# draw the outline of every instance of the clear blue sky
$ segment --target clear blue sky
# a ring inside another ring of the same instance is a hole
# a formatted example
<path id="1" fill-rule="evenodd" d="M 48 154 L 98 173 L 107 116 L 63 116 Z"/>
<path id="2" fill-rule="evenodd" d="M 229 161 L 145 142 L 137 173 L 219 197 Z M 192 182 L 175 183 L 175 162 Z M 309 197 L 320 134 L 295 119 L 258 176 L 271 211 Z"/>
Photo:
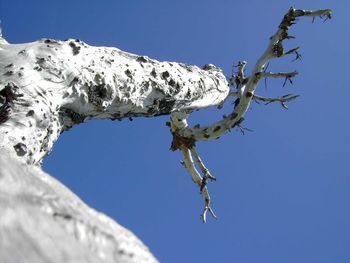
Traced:
<path id="1" fill-rule="evenodd" d="M 170 60 L 202 66 L 207 63 L 217 64 L 229 75 L 233 61 L 247 60 L 249 69 L 263 51 L 285 12 L 291 6 L 309 9 L 333 8 L 334 19 L 326 23 L 319 20 L 312 24 L 310 19 L 303 19 L 291 32 L 298 37 L 289 43 L 290 47 L 301 46 L 303 61 L 291 63 L 289 58 L 271 63 L 270 70 L 296 70 L 300 72 L 293 86 L 282 87 L 283 80 L 270 81 L 267 90 L 262 86 L 258 88 L 257 94 L 276 96 L 292 92 L 302 96 L 291 104 L 288 111 L 277 105 L 253 105 L 246 117 L 245 126 L 255 131 L 242 136 L 237 130 L 219 140 L 206 143 L 199 143 L 198 148 L 207 164 L 218 179 L 216 183 L 210 184 L 214 208 L 219 218 L 216 222 L 211 217 L 205 225 L 198 219 L 203 205 L 198 190 L 180 164 L 181 154 L 169 151 L 171 136 L 165 124 L 168 118 L 136 119 L 132 122 L 95 121 L 80 125 L 62 135 L 51 154 L 44 162 L 44 169 L 67 185 L 91 206 L 105 213 L 133 231 L 148 245 L 161 262 L 174 263 L 180 262 L 299 263 L 350 263 L 350 127 L 349 108 L 350 98 L 349 75 L 350 46 L 349 39 L 349 1 L 342 1 L 210 0 L 88 1 L 0 0 L 0 15 L 7 40 L 14 43 L 34 41 L 45 36 L 59 39 L 78 38 L 92 45 L 114 46 L 127 51 L 146 55 L 161 60 Z M 208 123 L 225 113 L 214 110 L 197 114 L 193 119 Z"/>

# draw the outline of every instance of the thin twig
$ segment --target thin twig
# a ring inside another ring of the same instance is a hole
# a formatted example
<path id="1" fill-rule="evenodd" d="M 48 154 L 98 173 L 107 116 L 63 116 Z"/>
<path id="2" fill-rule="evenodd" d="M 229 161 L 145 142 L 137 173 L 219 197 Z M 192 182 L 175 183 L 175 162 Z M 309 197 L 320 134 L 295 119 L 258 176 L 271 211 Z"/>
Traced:
<path id="1" fill-rule="evenodd" d="M 300 95 L 287 94 L 277 98 L 271 98 L 259 96 L 254 94 L 253 97 L 253 99 L 257 101 L 262 101 L 267 103 L 265 104 L 269 104 L 275 102 L 280 102 L 283 108 L 284 107 L 285 109 L 289 109 L 288 108 L 285 103 L 288 102 L 289 102 L 299 97 Z"/>

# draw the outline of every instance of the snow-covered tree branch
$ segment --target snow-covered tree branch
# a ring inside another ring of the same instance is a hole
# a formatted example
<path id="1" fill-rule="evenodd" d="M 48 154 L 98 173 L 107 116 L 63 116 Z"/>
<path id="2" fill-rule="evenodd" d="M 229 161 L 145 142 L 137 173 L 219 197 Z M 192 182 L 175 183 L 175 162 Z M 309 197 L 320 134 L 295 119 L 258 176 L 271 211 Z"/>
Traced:
<path id="1" fill-rule="evenodd" d="M 1 62 L 0 66 L 3 72 L 0 84 L 2 103 L 0 134 L 1 138 L 1 146 L 14 153 L 28 164 L 38 164 L 49 152 L 60 134 L 74 125 L 94 118 L 118 120 L 142 116 L 155 116 L 169 114 L 173 112 L 186 112 L 222 103 L 229 91 L 226 79 L 220 70 L 213 66 L 204 70 L 197 67 L 176 63 L 155 61 L 145 56 L 140 56 L 124 52 L 116 48 L 96 47 L 89 46 L 81 41 L 72 39 L 61 41 L 43 39 L 33 43 L 13 45 L 7 44 L 1 44 Z"/>
<path id="2" fill-rule="evenodd" d="M 289 33 L 290 27 L 296 23 L 296 18 L 304 16 L 319 17 L 326 20 L 332 17 L 329 9 L 313 11 L 308 11 L 291 8 L 284 17 L 275 34 L 270 38 L 268 46 L 256 63 L 251 73 L 247 75 L 245 71 L 247 61 L 240 61 L 236 66 L 236 73 L 228 77 L 217 67 L 209 63 L 201 68 L 173 62 L 161 62 L 148 57 L 124 52 L 116 48 L 90 46 L 80 40 L 70 39 L 63 41 L 44 39 L 31 43 L 19 44 L 9 44 L 0 34 L 0 150 L 20 162 L 30 166 L 40 165 L 44 157 L 49 153 L 60 134 L 75 125 L 93 119 L 120 120 L 124 118 L 145 117 L 164 115 L 170 115 L 169 125 L 173 137 L 171 150 L 181 150 L 183 157 L 183 165 L 199 188 L 205 202 L 202 217 L 205 223 L 208 210 L 215 219 L 216 217 L 211 207 L 211 200 L 207 186 L 208 182 L 216 179 L 207 168 L 201 158 L 196 147 L 196 142 L 216 139 L 238 126 L 243 131 L 242 123 L 253 99 L 267 103 L 277 102 L 287 108 L 286 104 L 298 96 L 289 94 L 274 98 L 263 97 L 255 94 L 258 85 L 263 78 L 282 78 L 288 83 L 297 75 L 297 71 L 285 72 L 267 72 L 267 65 L 273 59 L 295 54 L 295 60 L 301 57 L 298 47 L 285 51 L 282 42 L 293 38 Z M 187 122 L 188 116 L 194 111 L 214 106 L 220 108 L 231 96 L 236 98 L 232 112 L 211 125 L 203 127 L 197 125 L 190 127 Z"/>

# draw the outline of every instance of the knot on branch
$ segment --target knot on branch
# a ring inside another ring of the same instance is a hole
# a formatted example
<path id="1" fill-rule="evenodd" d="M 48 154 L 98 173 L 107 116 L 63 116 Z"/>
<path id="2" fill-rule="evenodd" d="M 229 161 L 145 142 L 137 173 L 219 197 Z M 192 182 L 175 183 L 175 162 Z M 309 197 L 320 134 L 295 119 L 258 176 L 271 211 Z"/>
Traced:
<path id="1" fill-rule="evenodd" d="M 195 147 L 195 142 L 196 142 L 195 138 L 191 137 L 189 138 L 181 136 L 176 132 L 172 131 L 173 138 L 172 141 L 171 145 L 170 150 L 175 151 L 179 149 L 184 149 L 182 148 L 191 149 L 194 147 Z"/>
<path id="2" fill-rule="evenodd" d="M 15 84 L 11 83 L 9 83 L 1 90 L 0 91 L 0 103 L 2 104 L 0 107 L 0 124 L 6 122 L 9 118 L 11 107 L 13 105 L 14 101 L 23 96 L 23 94 L 19 94 L 18 92 L 18 88 Z"/>
<path id="3" fill-rule="evenodd" d="M 18 94 L 18 88 L 15 84 L 11 83 L 9 83 L 1 90 L 0 91 L 0 97 L 2 101 L 9 103 L 13 103 L 17 98 L 23 96 L 20 94 Z"/>
<path id="4" fill-rule="evenodd" d="M 245 75 L 245 67 L 247 63 L 246 61 L 239 61 L 237 65 L 233 65 L 232 68 L 233 69 L 232 72 L 231 77 L 228 79 L 229 85 L 234 86 L 236 86 L 237 89 L 240 89 L 242 85 L 246 84 L 248 80 Z M 237 70 L 235 73 L 235 68 L 237 68 Z"/>
<path id="5" fill-rule="evenodd" d="M 299 16 L 303 16 L 299 13 L 301 12 L 305 12 L 302 10 L 297 10 L 293 8 L 290 8 L 286 15 L 284 17 L 279 27 L 281 29 L 287 31 L 289 27 L 295 24 L 296 17 Z"/>

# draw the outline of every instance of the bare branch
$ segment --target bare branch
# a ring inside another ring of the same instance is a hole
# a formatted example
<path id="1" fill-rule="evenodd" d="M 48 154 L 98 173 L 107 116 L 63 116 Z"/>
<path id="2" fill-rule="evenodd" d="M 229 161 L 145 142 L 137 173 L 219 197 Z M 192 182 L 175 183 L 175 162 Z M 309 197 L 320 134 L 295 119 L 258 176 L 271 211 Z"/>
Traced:
<path id="1" fill-rule="evenodd" d="M 303 10 L 291 8 L 290 11 L 291 12 L 294 14 L 292 15 L 296 17 L 305 16 L 309 16 L 314 18 L 315 17 L 319 17 L 323 19 L 328 20 L 332 18 L 332 10 L 330 9 L 322 9 L 314 11 L 308 10 Z"/>
<path id="2" fill-rule="evenodd" d="M 211 207 L 211 200 L 207 187 L 203 184 L 203 180 L 196 168 L 193 161 L 191 152 L 195 153 L 196 159 L 197 159 L 197 163 L 200 163 L 200 166 L 203 171 L 206 171 L 205 175 L 209 178 L 216 178 L 212 176 L 211 176 L 208 170 L 201 161 L 196 151 L 197 150 L 190 150 L 185 147 L 181 148 L 184 160 L 183 161 L 185 166 L 187 170 L 191 175 L 192 179 L 200 188 L 200 192 L 205 202 L 204 208 L 202 213 L 201 216 L 203 222 L 206 223 L 206 215 L 208 210 L 215 220 L 217 218 Z"/>
<path id="3" fill-rule="evenodd" d="M 298 73 L 297 71 L 292 71 L 294 72 L 279 72 L 275 73 L 271 72 L 263 72 L 257 73 L 260 77 L 271 78 L 287 78 L 289 79 L 294 77 L 299 74 Z"/>
<path id="4" fill-rule="evenodd" d="M 246 131 L 251 132 L 252 132 L 254 131 L 250 129 L 242 126 L 243 125 L 238 124 L 240 125 L 236 125 L 244 136 Z"/>
<path id="5" fill-rule="evenodd" d="M 183 137 L 192 137 L 197 141 L 204 140 L 215 139 L 228 132 L 234 125 L 235 127 L 237 121 L 243 117 L 248 109 L 255 90 L 261 77 L 261 76 L 278 77 L 282 76 L 286 78 L 286 81 L 292 82 L 291 78 L 297 74 L 296 72 L 276 74 L 269 75 L 269 73 L 263 72 L 268 62 L 272 59 L 284 54 L 280 49 L 284 50 L 282 41 L 289 38 L 288 29 L 295 23 L 296 18 L 304 14 L 307 16 L 318 16 L 322 15 L 328 17 L 330 13 L 330 10 L 309 11 L 302 10 L 298 10 L 291 8 L 284 17 L 276 33 L 270 38 L 270 42 L 267 48 L 256 64 L 250 76 L 245 78 L 244 83 L 240 82 L 241 87 L 239 91 L 240 94 L 238 103 L 234 110 L 229 116 L 230 117 L 219 121 L 209 126 L 203 127 L 199 129 L 193 129 L 189 127 L 178 131 Z M 295 48 L 287 52 L 292 53 L 297 51 Z M 240 64 L 244 65 L 241 69 L 245 67 L 246 62 Z M 237 76 L 239 76 L 242 72 L 240 70 Z"/>
<path id="6" fill-rule="evenodd" d="M 217 217 L 211 207 L 210 200 L 211 199 L 206 199 L 206 204 L 201 215 L 201 216 L 203 223 L 206 223 L 206 215 L 208 211 L 209 211 L 213 218 L 216 219 L 217 219 Z"/>
<path id="7" fill-rule="evenodd" d="M 216 177 L 212 176 L 210 172 L 205 166 L 200 157 L 195 147 L 192 147 L 190 150 L 192 155 L 194 158 L 203 175 L 202 181 L 200 189 L 201 192 L 206 185 L 208 180 L 208 179 L 212 181 L 216 181 Z"/>
<path id="8" fill-rule="evenodd" d="M 279 78 L 284 77 L 285 79 L 283 86 L 285 86 L 288 80 L 292 85 L 293 83 L 292 78 L 296 76 L 299 73 L 296 71 L 292 71 L 294 72 L 277 72 L 279 73 L 265 72 L 257 73 L 259 77 L 270 78 Z"/>
<path id="9" fill-rule="evenodd" d="M 280 102 L 283 108 L 284 107 L 285 109 L 289 109 L 288 108 L 285 103 L 288 102 L 289 102 L 299 97 L 300 95 L 287 94 L 277 98 L 270 98 L 259 96 L 254 94 L 253 98 L 254 100 L 266 102 L 266 104 L 272 103 L 275 102 Z"/>
<path id="10" fill-rule="evenodd" d="M 181 150 L 182 150 L 183 158 L 184 165 L 190 174 L 194 183 L 196 183 L 200 188 L 202 185 L 202 178 L 194 165 L 194 164 L 190 150 L 188 148 L 182 147 Z"/>
<path id="11" fill-rule="evenodd" d="M 313 11 L 301 10 L 290 8 L 280 24 L 276 33 L 270 39 L 270 41 L 265 51 L 256 63 L 250 76 L 246 76 L 244 70 L 246 66 L 247 62 L 243 61 L 234 66 L 238 68 L 237 72 L 228 79 L 228 83 L 236 88 L 238 92 L 232 92 L 227 95 L 225 101 L 232 96 L 237 96 L 232 113 L 220 120 L 208 126 L 202 127 L 198 125 L 192 128 L 187 125 L 186 114 L 181 116 L 180 112 L 172 113 L 171 122 L 171 129 L 178 141 L 184 141 L 189 140 L 193 143 L 193 147 L 184 151 L 185 160 L 187 170 L 189 170 L 198 185 L 199 185 L 206 204 L 202 214 L 202 218 L 205 223 L 206 219 L 207 210 L 216 218 L 210 207 L 210 200 L 206 185 L 208 177 L 208 170 L 204 165 L 194 147 L 195 142 L 205 140 L 216 139 L 228 132 L 234 127 L 238 127 L 243 134 L 250 130 L 241 126 L 245 114 L 249 108 L 252 99 L 256 101 L 263 101 L 267 103 L 278 102 L 285 108 L 287 108 L 286 103 L 297 98 L 299 96 L 288 94 L 278 98 L 267 98 L 255 95 L 253 95 L 261 78 L 265 78 L 265 88 L 267 78 L 285 78 L 283 86 L 289 81 L 292 85 L 292 78 L 299 74 L 295 71 L 291 72 L 280 72 L 274 73 L 266 71 L 270 60 L 292 54 L 296 55 L 295 61 L 302 58 L 297 47 L 284 52 L 283 40 L 293 39 L 296 37 L 289 35 L 288 29 L 296 23 L 297 17 L 305 16 L 316 17 L 320 17 L 326 20 L 331 18 L 331 12 L 329 9 Z M 199 167 L 204 175 L 202 180 L 193 163 L 192 156 L 194 156 Z M 218 107 L 221 108 L 222 104 Z"/>
<path id="12" fill-rule="evenodd" d="M 291 60 L 294 61 L 303 59 L 302 58 L 302 56 L 299 52 L 299 47 L 291 49 L 290 50 L 284 53 L 284 55 L 295 54 L 295 59 Z"/>

